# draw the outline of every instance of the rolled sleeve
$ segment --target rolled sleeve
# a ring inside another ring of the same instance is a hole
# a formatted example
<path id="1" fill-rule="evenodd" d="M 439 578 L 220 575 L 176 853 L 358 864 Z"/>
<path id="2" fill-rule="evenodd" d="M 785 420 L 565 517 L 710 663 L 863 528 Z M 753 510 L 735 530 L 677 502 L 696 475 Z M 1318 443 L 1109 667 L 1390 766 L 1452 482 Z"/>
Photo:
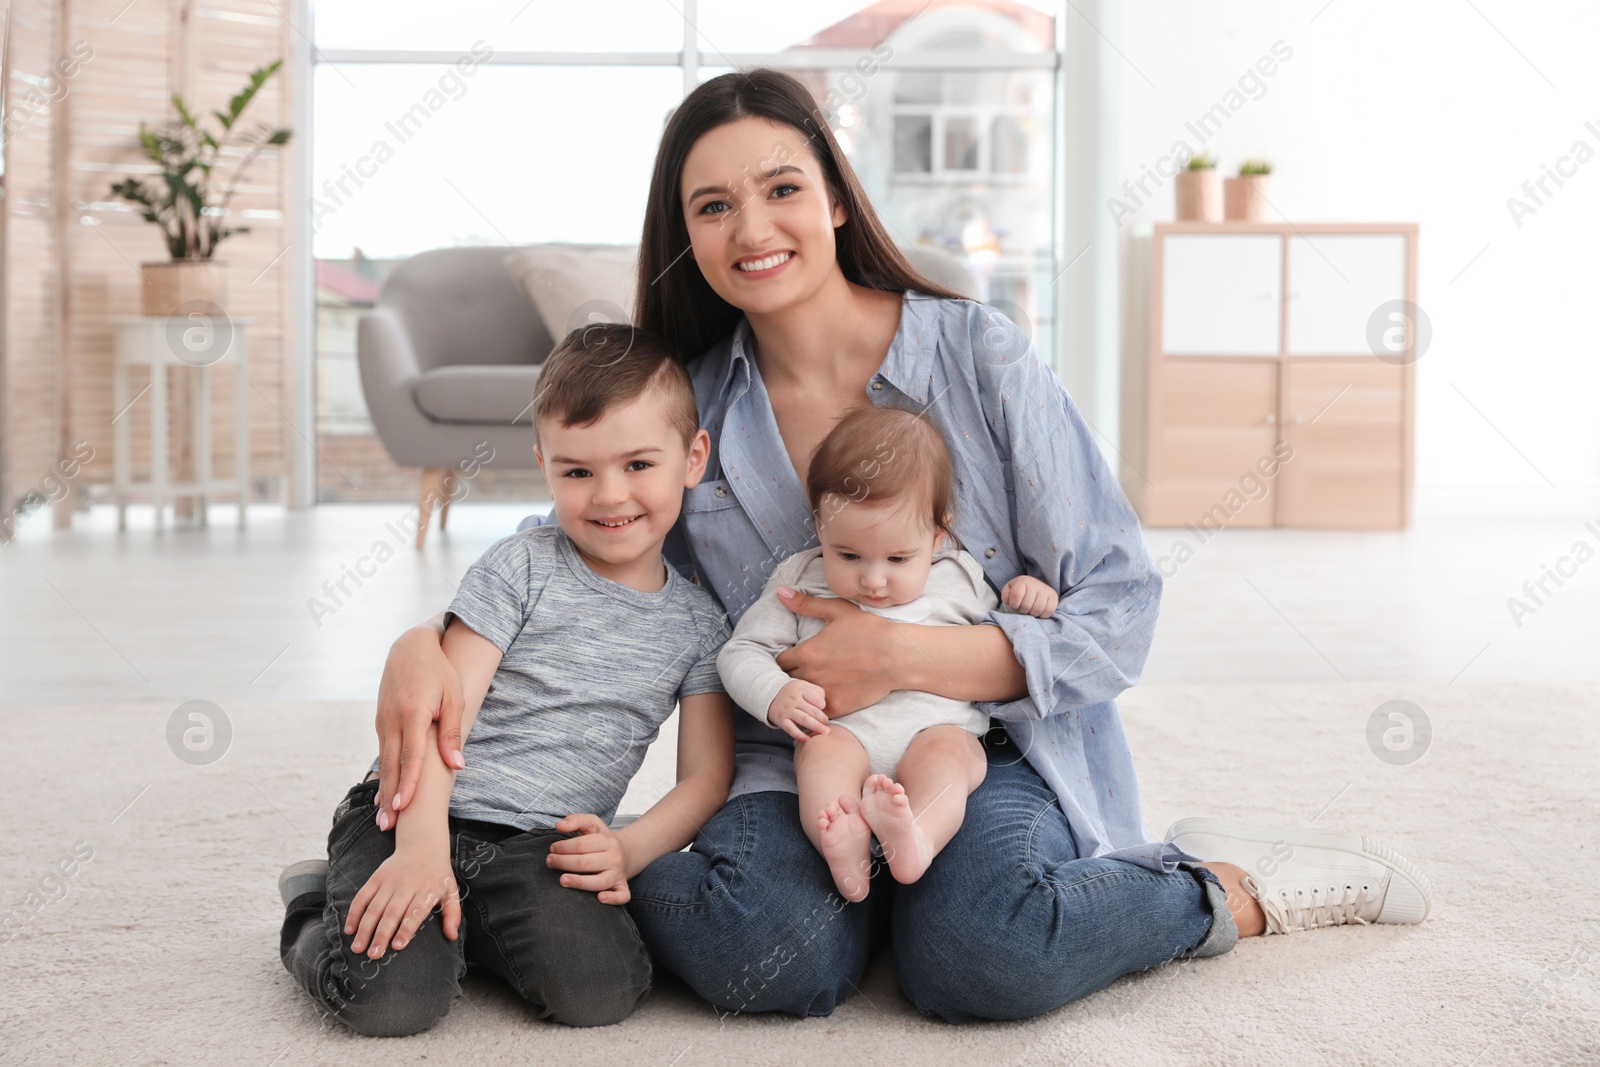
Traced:
<path id="1" fill-rule="evenodd" d="M 1148 651 L 1160 594 L 1160 576 L 1156 574 L 1154 591 L 1137 586 L 1127 588 L 1125 594 L 1148 619 L 1123 617 L 1121 628 L 1098 639 L 1064 606 L 1048 619 L 993 611 L 984 621 L 1000 627 L 1012 644 L 1013 651 L 1026 676 L 1028 695 L 1008 702 L 975 702 L 981 711 L 1005 722 L 1036 720 L 1070 708 L 1088 706 L 1110 700 L 1136 683 Z M 1102 642 L 1106 640 L 1116 641 L 1109 648 Z"/>
<path id="2" fill-rule="evenodd" d="M 1024 572 L 1041 577 L 1062 595 L 1057 611 L 1047 619 L 992 611 L 985 621 L 1004 630 L 1026 675 L 1028 695 L 1013 701 L 977 703 L 979 709 L 1005 722 L 1036 720 L 1068 710 L 1106 702 L 1136 683 L 1148 655 L 1159 610 L 1163 582 L 1144 545 L 1138 521 L 1065 387 L 1015 326 L 995 312 L 985 327 L 1015 330 L 1018 359 L 980 365 L 980 386 L 997 432 L 1011 462 L 1017 554 Z"/>

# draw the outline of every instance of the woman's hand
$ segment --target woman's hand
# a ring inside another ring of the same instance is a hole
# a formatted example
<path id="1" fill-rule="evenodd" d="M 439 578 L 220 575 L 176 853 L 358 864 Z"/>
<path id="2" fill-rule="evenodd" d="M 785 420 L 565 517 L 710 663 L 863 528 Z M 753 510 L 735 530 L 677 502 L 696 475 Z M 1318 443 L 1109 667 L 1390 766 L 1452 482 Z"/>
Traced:
<path id="1" fill-rule="evenodd" d="M 917 654 L 914 646 L 896 632 L 893 624 L 843 599 L 816 597 L 780 586 L 779 597 L 784 606 L 796 613 L 824 621 L 822 631 L 778 655 L 777 664 L 792 677 L 813 683 L 826 691 L 828 717 L 835 718 L 878 703 L 899 685 L 892 684 L 901 676 L 898 666 L 907 654 Z"/>
<path id="2" fill-rule="evenodd" d="M 410 629 L 393 644 L 380 683 L 375 724 L 380 743 L 377 822 L 384 831 L 395 826 L 395 813 L 404 809 L 414 797 L 422 766 L 421 759 L 431 722 L 438 719 L 438 749 L 447 766 L 463 769 L 461 722 L 464 701 L 460 676 L 441 649 L 441 629 L 431 624 Z"/>
<path id="3" fill-rule="evenodd" d="M 629 902 L 630 893 L 626 878 L 627 862 L 623 844 L 614 831 L 597 816 L 589 813 L 574 813 L 556 823 L 554 829 L 564 833 L 576 832 L 581 836 L 556 841 L 551 846 L 547 865 L 564 872 L 559 880 L 563 886 L 597 893 L 599 901 L 604 904 L 621 905 Z"/>
<path id="4" fill-rule="evenodd" d="M 442 930 L 449 940 L 457 939 L 461 917 L 460 902 L 446 839 L 439 848 L 399 848 L 379 866 L 353 900 L 344 928 L 345 935 L 354 935 L 350 950 L 379 960 L 391 943 L 396 952 L 404 948 L 437 905 L 442 907 Z"/>

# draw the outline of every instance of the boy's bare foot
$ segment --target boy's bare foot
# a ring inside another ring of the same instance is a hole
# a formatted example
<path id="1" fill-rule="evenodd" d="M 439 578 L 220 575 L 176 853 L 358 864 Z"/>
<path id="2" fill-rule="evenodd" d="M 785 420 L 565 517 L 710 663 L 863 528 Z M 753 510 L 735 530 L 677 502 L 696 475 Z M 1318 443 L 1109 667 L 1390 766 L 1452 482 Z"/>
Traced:
<path id="1" fill-rule="evenodd" d="M 871 845 L 872 833 L 861 813 L 861 802 L 849 795 L 842 795 L 818 815 L 820 850 L 828 864 L 838 890 L 847 901 L 856 902 L 865 899 L 870 889 Z"/>
<path id="2" fill-rule="evenodd" d="M 873 774 L 865 780 L 861 805 L 862 816 L 879 841 L 893 877 L 905 885 L 917 881 L 932 861 L 932 851 L 921 828 L 917 825 L 903 786 L 883 774 Z"/>

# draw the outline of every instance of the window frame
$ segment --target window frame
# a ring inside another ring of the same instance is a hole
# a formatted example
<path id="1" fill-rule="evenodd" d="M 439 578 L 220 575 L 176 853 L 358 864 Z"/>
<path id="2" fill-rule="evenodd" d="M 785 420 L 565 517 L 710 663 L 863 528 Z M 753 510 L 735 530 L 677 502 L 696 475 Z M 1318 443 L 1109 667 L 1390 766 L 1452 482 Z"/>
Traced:
<path id="1" fill-rule="evenodd" d="M 845 49 L 802 49 L 779 53 L 703 51 L 698 30 L 698 0 L 679 0 L 683 21 L 683 43 L 679 51 L 528 51 L 496 52 L 485 64 L 503 66 L 678 67 L 682 74 L 682 98 L 699 86 L 701 66 L 745 68 L 759 65 L 781 70 L 832 71 L 852 68 L 869 52 Z M 312 432 L 286 436 L 292 454 L 291 507 L 306 508 L 316 503 L 316 306 L 310 211 L 300 211 L 292 226 L 301 251 L 293 266 L 293 407 L 299 424 Z M 1003 71 L 1038 70 L 1052 73 L 1051 167 L 1054 187 L 1060 186 L 1065 109 L 1060 106 L 1066 45 L 1065 12 L 1055 16 L 1056 38 L 1048 51 L 1016 52 L 990 48 L 975 50 L 918 49 L 895 52 L 891 61 L 896 72 Z M 1021 184 L 1027 173 L 990 173 L 992 124 L 996 115 L 1022 109 L 928 105 L 934 117 L 932 173 L 896 174 L 896 179 L 933 182 L 973 181 L 996 185 Z M 309 131 L 299 142 L 310 146 L 315 113 L 313 91 L 315 67 L 324 64 L 451 65 L 460 59 L 460 50 L 325 48 L 316 47 L 313 0 L 290 0 L 294 27 L 291 70 L 296 128 Z M 950 171 L 943 168 L 944 134 L 942 117 L 946 113 L 978 120 L 979 170 Z M 312 195 L 313 162 L 309 148 L 294 153 L 294 203 L 308 204 Z M 1052 264 L 1062 263 L 1058 202 L 1051 203 L 1058 220 L 1049 246 Z"/>

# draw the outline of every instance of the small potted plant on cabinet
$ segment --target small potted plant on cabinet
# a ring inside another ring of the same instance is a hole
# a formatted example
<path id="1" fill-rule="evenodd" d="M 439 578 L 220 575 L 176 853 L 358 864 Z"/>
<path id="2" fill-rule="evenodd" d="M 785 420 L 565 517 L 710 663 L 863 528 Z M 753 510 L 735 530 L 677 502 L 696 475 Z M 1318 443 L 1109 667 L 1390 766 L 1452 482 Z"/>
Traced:
<path id="1" fill-rule="evenodd" d="M 1269 217 L 1271 207 L 1268 195 L 1271 189 L 1272 166 L 1267 160 L 1251 159 L 1241 164 L 1238 177 L 1227 179 L 1224 185 L 1225 216 L 1228 220 L 1249 221 L 1266 221 Z"/>
<path id="2" fill-rule="evenodd" d="M 1175 178 L 1176 220 L 1181 221 L 1219 222 L 1223 220 L 1222 186 L 1215 156 L 1202 152 L 1189 158 L 1186 169 L 1179 171 Z"/>
<path id="3" fill-rule="evenodd" d="M 177 118 L 155 128 L 140 125 L 140 145 L 159 171 L 155 180 L 128 179 L 111 185 L 112 194 L 142 206 L 144 219 L 160 226 L 171 261 L 143 264 L 142 315 L 169 316 L 186 303 L 203 299 L 220 307 L 226 302 L 224 265 L 213 258 L 218 244 L 229 236 L 247 232 L 249 228 L 226 225 L 229 206 L 246 172 L 265 148 L 288 144 L 292 131 L 261 122 L 246 128 L 240 118 L 266 82 L 281 68 L 282 59 L 252 72 L 245 87 L 231 98 L 226 110 L 212 112 L 219 130 L 202 121 L 179 95 L 171 99 Z M 243 152 L 226 176 L 222 173 L 222 164 Z"/>

